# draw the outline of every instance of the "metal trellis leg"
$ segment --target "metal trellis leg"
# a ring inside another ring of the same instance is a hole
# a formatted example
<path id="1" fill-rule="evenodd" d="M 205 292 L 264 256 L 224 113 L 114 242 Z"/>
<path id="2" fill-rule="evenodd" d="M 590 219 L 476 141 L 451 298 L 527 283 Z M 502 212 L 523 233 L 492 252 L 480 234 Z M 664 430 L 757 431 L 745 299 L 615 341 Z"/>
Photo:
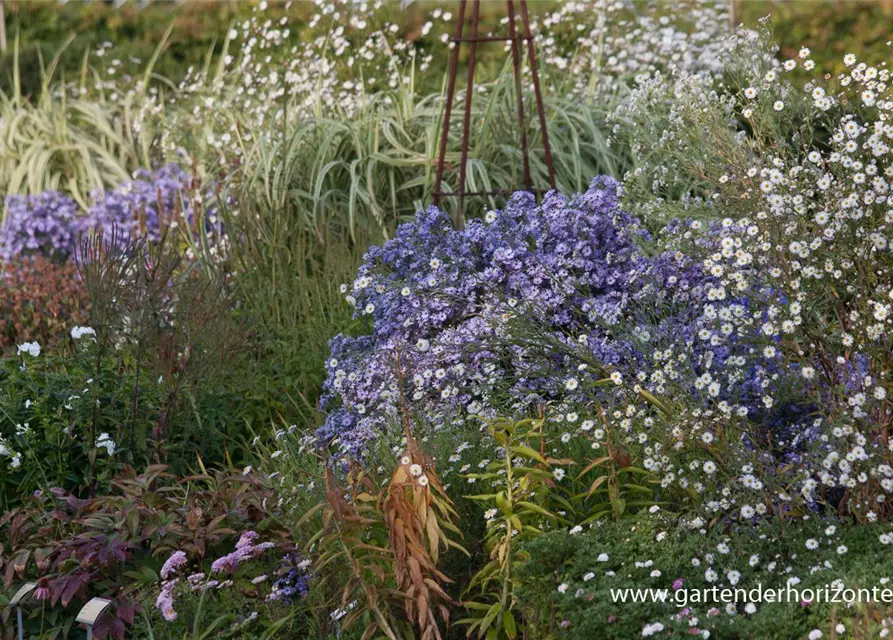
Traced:
<path id="1" fill-rule="evenodd" d="M 461 228 L 464 223 L 464 208 L 466 196 L 480 196 L 504 194 L 506 190 L 468 192 L 466 188 L 468 155 L 470 140 L 471 117 L 477 56 L 477 46 L 479 42 L 501 41 L 510 43 L 516 96 L 522 158 L 524 188 L 534 191 L 530 166 L 521 76 L 522 66 L 521 41 L 527 41 L 527 51 L 538 117 L 543 139 L 544 158 L 548 173 L 549 187 L 555 188 L 554 166 L 548 136 L 546 120 L 528 11 L 526 0 L 518 0 L 522 23 L 523 33 L 519 33 L 516 22 L 515 0 L 507 0 L 509 36 L 481 36 L 479 32 L 480 0 L 472 0 L 471 37 L 463 37 L 467 0 L 460 0 L 455 35 L 451 41 L 452 46 L 445 106 L 438 155 L 434 188 L 432 195 L 434 206 L 438 205 L 444 195 L 457 196 L 456 227 Z M 458 185 L 455 191 L 445 192 L 442 187 L 453 102 L 455 98 L 458 67 L 459 49 L 463 41 L 470 44 L 462 134 Z"/>

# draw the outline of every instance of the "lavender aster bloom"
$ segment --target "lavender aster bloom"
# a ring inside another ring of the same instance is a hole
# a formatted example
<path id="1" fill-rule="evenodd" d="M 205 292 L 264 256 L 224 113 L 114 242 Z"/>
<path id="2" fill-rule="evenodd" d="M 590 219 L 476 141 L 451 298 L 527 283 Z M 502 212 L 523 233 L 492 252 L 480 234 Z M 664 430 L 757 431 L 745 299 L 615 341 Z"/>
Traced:
<path id="1" fill-rule="evenodd" d="M 83 235 L 98 231 L 109 237 L 115 228 L 122 239 L 133 235 L 144 236 L 150 241 L 159 241 L 163 225 L 182 222 L 191 223 L 193 216 L 189 200 L 180 196 L 191 186 L 190 175 L 172 163 L 152 173 L 141 169 L 134 180 L 123 183 L 112 191 L 94 191 L 91 195 L 93 203 L 87 212 L 82 212 L 73 200 L 55 191 L 49 191 L 33 196 L 10 196 L 6 199 L 7 217 L 0 229 L 0 260 L 7 261 L 16 256 L 26 254 L 40 254 L 56 259 L 65 260 L 74 254 Z M 178 212 L 182 219 L 174 220 Z"/>
<path id="2" fill-rule="evenodd" d="M 306 598 L 309 593 L 311 578 L 309 572 L 310 562 L 296 553 L 289 553 L 283 559 L 279 571 L 279 578 L 273 583 L 271 592 L 267 597 L 268 601 L 280 600 L 288 604 L 292 604 L 297 601 Z"/>
<path id="3" fill-rule="evenodd" d="M 651 237 L 618 203 L 619 185 L 610 177 L 596 177 L 587 192 L 568 197 L 552 192 L 538 205 L 530 193 L 515 193 L 504 208 L 455 231 L 447 215 L 433 207 L 419 212 L 413 222 L 400 226 L 393 240 L 369 250 L 347 295 L 357 317 L 369 316 L 372 334 L 358 337 L 340 335 L 331 340 L 321 404 L 327 418 L 317 434 L 323 442 L 336 439 L 347 455 L 361 455 L 368 442 L 387 434 L 395 426 L 398 401 L 405 400 L 436 429 L 461 424 L 467 414 L 494 415 L 497 406 L 525 415 L 543 404 L 563 402 L 583 387 L 566 388 L 563 381 L 573 377 L 581 383 L 614 373 L 616 380 L 630 380 L 659 395 L 665 384 L 653 355 L 665 349 L 686 353 L 686 375 L 673 382 L 708 404 L 724 402 L 752 407 L 772 383 L 773 365 L 754 355 L 745 337 L 712 341 L 724 319 L 709 315 L 719 278 L 704 269 L 696 254 L 716 250 L 724 230 L 711 228 L 696 241 L 694 256 L 682 251 L 645 252 Z M 750 370 L 750 376 L 717 382 L 710 374 L 728 363 Z M 734 296 L 723 292 L 730 313 L 745 310 L 754 291 L 748 290 Z M 687 232 L 685 225 L 676 224 L 669 233 Z M 522 321 L 532 339 L 515 330 Z M 594 367 L 579 373 L 579 363 L 593 363 Z"/>
<path id="4" fill-rule="evenodd" d="M 72 254 L 76 246 L 78 229 L 79 209 L 73 200 L 55 191 L 48 191 L 34 196 L 10 196 L 6 198 L 7 216 L 0 230 L 0 260 L 7 261 L 18 255 L 39 253 L 48 257 L 64 259 Z"/>

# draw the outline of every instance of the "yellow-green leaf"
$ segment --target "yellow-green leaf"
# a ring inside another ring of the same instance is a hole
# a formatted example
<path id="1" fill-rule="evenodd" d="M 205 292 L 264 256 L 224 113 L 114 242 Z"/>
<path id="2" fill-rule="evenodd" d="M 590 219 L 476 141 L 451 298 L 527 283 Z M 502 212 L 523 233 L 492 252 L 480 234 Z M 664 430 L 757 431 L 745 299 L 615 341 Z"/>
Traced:
<path id="1" fill-rule="evenodd" d="M 545 458 L 539 453 L 530 447 L 521 445 L 511 447 L 511 451 L 518 454 L 535 460 L 543 464 L 549 465 L 548 464 Z"/>
<path id="2" fill-rule="evenodd" d="M 503 615 L 503 627 L 507 635 L 510 639 L 514 640 L 517 634 L 517 630 L 515 621 L 513 616 L 510 611 L 506 611 Z"/>

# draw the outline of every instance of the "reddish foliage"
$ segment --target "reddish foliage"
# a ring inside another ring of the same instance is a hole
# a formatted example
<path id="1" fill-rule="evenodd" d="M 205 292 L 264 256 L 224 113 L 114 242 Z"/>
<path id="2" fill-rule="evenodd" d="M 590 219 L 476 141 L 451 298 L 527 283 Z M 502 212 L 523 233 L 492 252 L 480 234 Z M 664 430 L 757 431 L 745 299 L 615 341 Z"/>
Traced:
<path id="1" fill-rule="evenodd" d="M 87 324 L 89 303 L 87 293 L 73 264 L 59 264 L 44 257 L 35 255 L 18 257 L 7 263 L 0 263 L 0 352 L 8 351 L 16 345 L 28 341 L 36 341 L 46 348 L 51 348 L 61 341 L 67 340 L 71 327 L 80 324 Z"/>
<path id="2" fill-rule="evenodd" d="M 242 530 L 261 529 L 285 551 L 292 549 L 287 530 L 280 526 L 267 507 L 277 504 L 275 493 L 258 473 L 250 477 L 236 471 L 218 471 L 179 480 L 167 472 L 166 466 L 156 465 L 139 475 L 130 467 L 115 482 L 116 491 L 111 495 L 82 500 L 57 488 L 28 497 L 21 506 L 0 516 L 0 570 L 4 588 L 9 589 L 14 581 L 29 579 L 39 582 L 35 598 L 47 601 L 49 607 L 62 607 L 71 618 L 90 597 L 99 596 L 111 599 L 113 603 L 94 628 L 95 638 L 122 640 L 139 609 L 138 591 L 147 578 L 154 588 L 159 579 L 152 569 L 174 550 L 180 550 L 197 563 L 210 554 L 230 550 Z"/>

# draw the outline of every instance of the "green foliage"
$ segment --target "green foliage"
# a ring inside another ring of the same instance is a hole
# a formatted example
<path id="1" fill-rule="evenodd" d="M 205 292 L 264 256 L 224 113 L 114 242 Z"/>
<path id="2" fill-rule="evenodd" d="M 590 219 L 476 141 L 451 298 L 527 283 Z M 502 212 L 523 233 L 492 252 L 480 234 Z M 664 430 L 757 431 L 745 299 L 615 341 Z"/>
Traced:
<path id="1" fill-rule="evenodd" d="M 88 293 L 92 333 L 75 339 L 66 333 L 56 352 L 44 349 L 37 358 L 25 353 L 0 360 L 0 434 L 10 455 L 21 454 L 20 464 L 4 463 L 0 468 L 0 480 L 4 488 L 0 501 L 5 510 L 34 490 L 58 487 L 77 493 L 107 490 L 109 482 L 125 462 L 137 466 L 167 462 L 177 474 L 187 474 L 200 456 L 209 463 L 244 461 L 243 435 L 246 422 L 267 421 L 281 412 L 275 398 L 261 392 L 263 380 L 249 374 L 255 366 L 246 329 L 231 309 L 232 302 L 224 283 L 189 264 L 167 242 L 153 248 L 141 242 L 122 243 L 97 238 L 87 247 L 77 276 Z M 239 369 L 244 376 L 229 375 Z"/>
<path id="2" fill-rule="evenodd" d="M 552 450 L 544 431 L 545 420 L 541 418 L 515 422 L 499 419 L 488 422 L 488 428 L 495 441 L 505 452 L 503 459 L 486 464 L 485 472 L 468 474 L 469 479 L 495 485 L 496 492 L 465 496 L 492 507 L 486 515 L 488 521 L 485 543 L 490 559 L 469 582 L 464 594 L 473 598 L 463 604 L 473 612 L 470 617 L 460 621 L 468 625 L 467 635 L 479 638 L 517 637 L 518 630 L 529 626 L 535 631 L 537 627 L 527 612 L 514 612 L 518 582 L 515 572 L 530 557 L 520 546 L 548 531 L 589 524 L 605 517 L 620 518 L 636 509 L 653 505 L 653 489 L 629 482 L 638 474 L 644 475 L 646 484 L 651 476 L 648 472 L 631 466 L 629 453 L 608 446 L 609 455 L 596 459 L 586 466 L 574 482 L 565 481 L 565 467 L 576 465 L 575 459 L 553 457 L 547 452 Z M 588 491 L 578 483 L 592 473 L 597 474 Z"/>
<path id="3" fill-rule="evenodd" d="M 801 638 L 817 627 L 828 637 L 843 637 L 833 628 L 844 623 L 847 637 L 875 637 L 881 615 L 890 615 L 890 605 L 880 602 L 853 606 L 815 601 L 807 606 L 795 602 L 756 602 L 753 614 L 745 611 L 746 598 L 736 603 L 736 615 L 729 615 L 716 601 L 695 602 L 690 591 L 686 603 L 669 599 L 665 602 L 614 602 L 611 589 L 664 589 L 673 594 L 678 579 L 683 589 L 736 588 L 751 590 L 761 583 L 763 590 L 784 588 L 791 577 L 797 589 L 821 589 L 839 578 L 848 588 L 889 588 L 893 546 L 878 546 L 878 535 L 887 531 L 883 526 L 855 526 L 829 518 L 767 523 L 754 527 L 701 529 L 681 526 L 675 513 L 616 522 L 604 521 L 577 536 L 561 530 L 539 536 L 524 545 L 525 561 L 518 569 L 518 604 L 537 625 L 540 638 L 640 638 L 644 625 L 660 621 L 667 629 L 657 637 L 676 638 L 691 637 L 692 629 L 709 630 L 712 638 Z M 714 583 L 704 578 L 708 567 L 720 574 Z M 729 570 L 741 573 L 733 586 L 727 577 Z M 819 541 L 818 550 L 809 550 L 806 540 Z M 842 554 L 837 550 L 842 544 L 847 550 Z"/>
<path id="4" fill-rule="evenodd" d="M 243 196 L 233 206 L 222 205 L 222 217 L 232 237 L 241 238 L 229 248 L 224 269 L 238 276 L 231 278 L 233 298 L 238 302 L 235 317 L 251 329 L 251 346 L 255 369 L 249 385 L 259 402 L 271 402 L 269 422 L 300 423 L 302 427 L 316 427 L 317 394 L 325 376 L 324 365 L 330 337 L 352 325 L 352 310 L 345 302 L 339 288 L 341 284 L 353 280 L 366 243 L 351 243 L 325 229 L 317 237 L 295 221 L 296 207 L 291 201 L 275 206 Z"/>
<path id="5" fill-rule="evenodd" d="M 56 486 L 75 492 L 106 490 L 113 475 L 129 460 L 141 465 L 154 460 L 166 462 L 179 474 L 189 473 L 199 456 L 209 463 L 229 461 L 244 464 L 248 454 L 243 436 L 246 424 L 265 422 L 278 412 L 276 401 L 262 392 L 262 381 L 249 374 L 253 365 L 242 356 L 231 360 L 232 366 L 246 375 L 221 378 L 212 386 L 207 380 L 189 381 L 152 372 L 149 352 L 144 353 L 141 375 L 131 357 L 114 351 L 95 359 L 95 344 L 80 344 L 74 357 L 58 357 L 48 352 L 22 366 L 22 359 L 10 358 L 0 360 L 0 432 L 11 450 L 22 453 L 22 465 L 13 468 L 6 458 L 0 468 L 3 508 L 8 509 L 27 493 Z M 116 446 L 113 456 L 96 443 L 104 432 Z"/>
<path id="6" fill-rule="evenodd" d="M 513 639 L 517 636 L 517 623 L 513 613 L 515 580 L 513 574 L 519 559 L 516 545 L 527 539 L 541 535 L 542 522 L 566 524 L 567 520 L 542 505 L 551 506 L 549 499 L 554 484 L 551 473 L 547 469 L 550 463 L 546 457 L 526 444 L 529 438 L 539 438 L 543 422 L 530 420 L 515 424 L 509 421 L 497 421 L 490 424 L 489 428 L 494 438 L 506 451 L 505 459 L 487 465 L 487 473 L 469 475 L 477 480 L 493 480 L 504 476 L 504 489 L 496 493 L 466 496 L 470 499 L 495 504 L 498 514 L 489 519 L 486 545 L 490 559 L 469 582 L 466 593 L 493 594 L 496 602 L 472 600 L 463 603 L 473 614 L 459 622 L 468 625 L 467 634 L 470 638 L 475 632 L 478 638 L 505 637 Z"/>

